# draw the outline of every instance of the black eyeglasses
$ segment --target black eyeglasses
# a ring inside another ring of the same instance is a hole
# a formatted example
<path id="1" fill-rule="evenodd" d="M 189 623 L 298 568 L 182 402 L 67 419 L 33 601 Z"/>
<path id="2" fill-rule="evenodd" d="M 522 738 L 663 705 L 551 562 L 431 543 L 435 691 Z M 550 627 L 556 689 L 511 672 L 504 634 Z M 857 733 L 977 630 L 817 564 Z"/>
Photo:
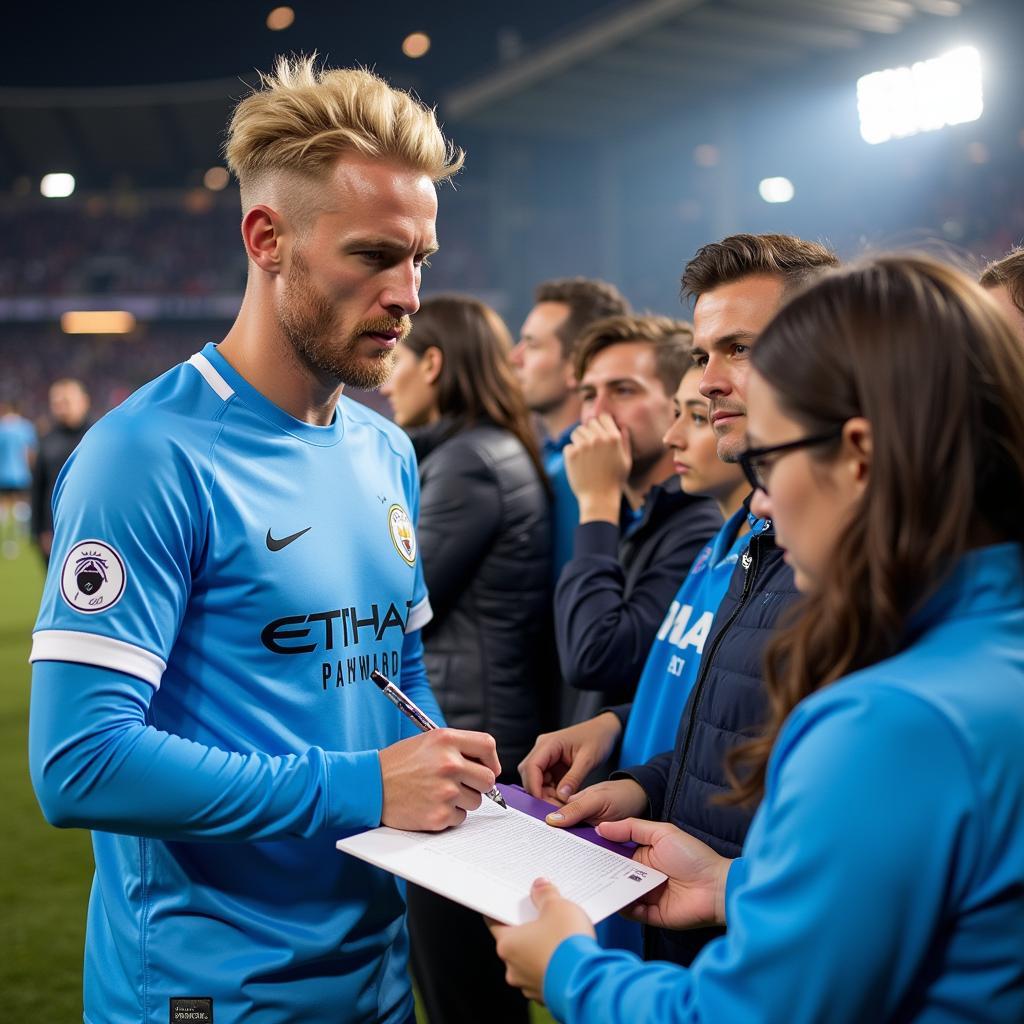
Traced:
<path id="1" fill-rule="evenodd" d="M 759 489 L 767 495 L 767 472 L 780 455 L 832 441 L 841 437 L 843 427 L 839 426 L 830 432 L 798 439 L 784 444 L 755 448 L 749 448 L 739 456 L 739 462 L 747 480 L 755 490 Z"/>

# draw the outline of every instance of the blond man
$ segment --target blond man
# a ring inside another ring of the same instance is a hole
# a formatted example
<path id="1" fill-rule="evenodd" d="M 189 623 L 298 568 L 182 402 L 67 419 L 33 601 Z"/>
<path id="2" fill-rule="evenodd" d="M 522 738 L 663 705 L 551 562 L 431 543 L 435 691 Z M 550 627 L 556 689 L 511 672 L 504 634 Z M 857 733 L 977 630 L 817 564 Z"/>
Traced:
<path id="1" fill-rule="evenodd" d="M 85 1019 L 92 1022 L 411 1022 L 402 900 L 392 878 L 333 849 L 339 835 L 383 823 L 401 828 L 440 829 L 459 822 L 493 784 L 499 767 L 490 736 L 444 729 L 417 736 L 368 678 L 375 667 L 393 678 L 432 716 L 440 718 L 422 666 L 419 630 L 431 617 L 414 531 L 419 495 L 411 446 L 400 430 L 342 395 L 345 384 L 368 388 L 385 381 L 417 305 L 422 266 L 435 248 L 436 184 L 458 171 L 463 155 L 444 140 L 431 111 L 364 70 L 323 71 L 310 58 L 285 61 L 234 111 L 225 153 L 241 189 L 248 283 L 238 317 L 227 336 L 140 390 L 87 433 L 58 488 L 51 568 L 34 637 L 30 757 L 33 782 L 46 817 L 56 826 L 92 828 L 96 867 L 86 938 Z"/>

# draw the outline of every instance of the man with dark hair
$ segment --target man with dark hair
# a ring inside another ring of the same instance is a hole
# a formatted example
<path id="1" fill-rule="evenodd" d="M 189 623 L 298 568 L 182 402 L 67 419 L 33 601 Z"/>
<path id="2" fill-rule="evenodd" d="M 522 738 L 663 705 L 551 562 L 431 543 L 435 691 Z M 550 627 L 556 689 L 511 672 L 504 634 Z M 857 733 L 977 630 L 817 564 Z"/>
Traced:
<path id="1" fill-rule="evenodd" d="M 674 419 L 673 396 L 690 361 L 692 330 L 688 323 L 658 316 L 618 316 L 596 322 L 578 339 L 574 360 L 581 402 L 582 421 L 565 452 L 568 479 L 580 506 L 573 558 L 566 564 L 555 591 L 555 624 L 559 661 L 571 709 L 563 706 L 563 722 L 589 719 L 602 705 L 631 699 L 651 643 L 671 599 L 697 554 L 722 522 L 713 502 L 682 493 L 663 437 Z"/>
<path id="2" fill-rule="evenodd" d="M 752 816 L 752 809 L 720 805 L 714 798 L 729 789 L 725 768 L 726 754 L 762 723 L 767 713 L 762 683 L 762 656 L 765 645 L 781 616 L 797 597 L 792 574 L 776 545 L 770 520 L 755 523 L 703 645 L 700 668 L 679 724 L 674 750 L 613 774 L 611 781 L 582 790 L 548 821 L 559 826 L 643 816 L 671 822 L 712 846 L 720 855 L 738 856 Z M 695 298 L 693 359 L 704 370 L 700 391 L 707 398 L 720 459 L 733 463 L 746 447 L 746 389 L 751 347 L 790 293 L 839 262 L 826 246 L 782 235 L 735 235 L 700 249 L 683 271 L 683 294 Z M 570 734 L 568 728 L 540 738 L 520 769 L 536 777 L 537 771 L 557 784 L 573 768 L 572 778 L 607 757 L 621 730 L 604 713 Z M 705 929 L 675 932 L 645 928 L 644 957 L 687 964 L 719 930 Z M 631 709 L 628 705 L 611 709 L 623 724 Z"/>
<path id="3" fill-rule="evenodd" d="M 49 560 L 53 536 L 52 499 L 58 474 L 87 431 L 90 424 L 88 416 L 91 401 L 83 382 L 69 377 L 53 381 L 49 390 L 49 406 L 53 424 L 50 430 L 41 437 L 32 473 L 31 494 L 31 533 L 47 565 Z"/>
<path id="4" fill-rule="evenodd" d="M 1019 247 L 1012 250 L 1003 258 L 991 262 L 985 267 L 980 279 L 980 284 L 989 291 L 1010 319 L 1024 341 L 1024 247 Z"/>
<path id="5" fill-rule="evenodd" d="M 576 501 L 565 475 L 563 451 L 579 421 L 580 406 L 572 360 L 573 348 L 581 332 L 597 319 L 629 313 L 630 305 L 615 286 L 600 280 L 576 277 L 543 281 L 535 291 L 535 304 L 522 325 L 519 342 L 514 346 L 511 358 L 529 407 L 538 417 L 544 429 L 543 455 L 553 492 L 553 567 L 555 579 L 572 554 L 573 538 L 579 515 Z"/>

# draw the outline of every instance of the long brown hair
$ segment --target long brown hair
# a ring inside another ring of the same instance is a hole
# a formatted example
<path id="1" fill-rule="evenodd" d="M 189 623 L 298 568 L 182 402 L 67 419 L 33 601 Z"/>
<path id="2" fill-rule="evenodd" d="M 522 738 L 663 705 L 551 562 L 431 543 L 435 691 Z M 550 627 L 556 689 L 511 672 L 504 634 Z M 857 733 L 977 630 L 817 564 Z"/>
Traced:
<path id="1" fill-rule="evenodd" d="M 961 272 L 924 256 L 883 256 L 828 274 L 784 306 L 760 337 L 752 353 L 752 367 L 771 386 L 783 410 L 812 434 L 825 433 L 853 417 L 865 417 L 872 426 L 871 463 L 866 491 L 837 542 L 815 592 L 804 597 L 788 624 L 767 647 L 765 669 L 771 716 L 763 735 L 730 753 L 731 802 L 751 802 L 762 796 L 769 753 L 786 717 L 803 698 L 854 671 L 892 656 L 913 642 L 911 619 L 970 547 L 994 541 L 1024 541 L 1024 351 L 997 305 Z M 816 450 L 811 457 L 828 460 L 836 447 Z"/>
<path id="2" fill-rule="evenodd" d="M 426 299 L 413 319 L 413 328 L 403 344 L 419 357 L 431 346 L 442 352 L 442 366 L 436 382 L 438 410 L 459 429 L 486 419 L 514 434 L 524 446 L 545 489 L 549 487 L 529 411 L 509 359 L 512 343 L 510 333 L 499 315 L 485 303 L 468 296 L 446 295 Z"/>

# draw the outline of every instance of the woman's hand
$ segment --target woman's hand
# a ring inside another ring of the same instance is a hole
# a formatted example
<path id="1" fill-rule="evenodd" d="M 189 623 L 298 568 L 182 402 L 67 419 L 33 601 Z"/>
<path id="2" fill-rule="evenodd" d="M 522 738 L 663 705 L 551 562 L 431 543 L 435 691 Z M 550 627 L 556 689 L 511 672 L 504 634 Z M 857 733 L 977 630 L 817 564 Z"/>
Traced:
<path id="1" fill-rule="evenodd" d="M 537 919 L 522 925 L 509 926 L 487 919 L 488 926 L 496 941 L 497 954 L 506 964 L 506 980 L 508 984 L 521 989 L 528 998 L 543 1002 L 543 982 L 547 967 L 556 949 L 565 939 L 575 935 L 595 936 L 594 928 L 586 914 L 577 904 L 561 897 L 556 887 L 545 879 L 536 879 L 531 890 L 531 897 L 539 912 Z"/>
<path id="2" fill-rule="evenodd" d="M 630 818 L 625 820 L 607 821 L 597 827 L 603 837 L 618 842 L 632 841 L 639 844 L 633 859 L 670 876 L 667 883 L 648 893 L 635 903 L 620 912 L 625 916 L 648 925 L 677 930 L 725 923 L 725 887 L 731 859 L 720 856 L 708 846 L 687 833 L 670 824 Z"/>

